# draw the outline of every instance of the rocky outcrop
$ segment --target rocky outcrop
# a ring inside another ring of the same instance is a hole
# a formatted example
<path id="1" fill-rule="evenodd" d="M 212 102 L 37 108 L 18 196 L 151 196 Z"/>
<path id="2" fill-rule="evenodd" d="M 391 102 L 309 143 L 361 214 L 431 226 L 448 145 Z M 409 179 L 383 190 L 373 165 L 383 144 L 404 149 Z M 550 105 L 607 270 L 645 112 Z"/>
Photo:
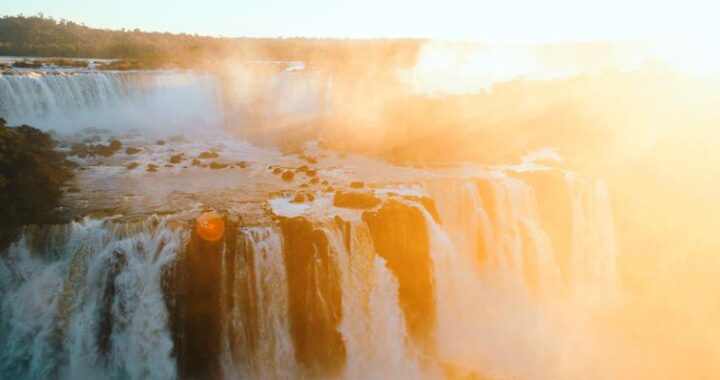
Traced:
<path id="1" fill-rule="evenodd" d="M 329 248 L 328 239 L 322 231 L 315 228 L 311 222 L 301 217 L 294 218 L 281 218 L 280 223 L 284 238 L 284 256 L 288 280 L 289 298 L 290 326 L 297 360 L 311 377 L 331 377 L 338 374 L 345 364 L 346 352 L 342 337 L 337 328 L 342 316 L 342 294 L 340 286 L 340 273 L 334 257 Z"/>
<path id="2" fill-rule="evenodd" d="M 333 204 L 335 207 L 354 208 L 359 209 L 375 207 L 381 203 L 380 199 L 370 192 L 365 192 L 355 191 L 351 192 L 337 191 L 334 196 L 333 200 Z"/>
<path id="3" fill-rule="evenodd" d="M 399 285 L 399 302 L 404 314 L 407 326 L 412 337 L 421 343 L 427 343 L 435 320 L 434 286 L 432 276 L 432 264 L 430 256 L 430 244 L 427 224 L 421 211 L 416 208 L 394 200 L 389 200 L 376 211 L 367 211 L 363 213 L 363 219 L 369 227 L 377 253 L 387 261 L 387 265 L 397 278 Z"/>
<path id="4" fill-rule="evenodd" d="M 223 312 L 222 285 L 223 252 L 234 252 L 237 239 L 237 225 L 226 219 L 226 233 L 220 240 L 212 242 L 205 241 L 194 230 L 184 252 L 181 252 L 166 278 L 166 296 L 171 314 L 171 327 L 175 344 L 174 349 L 178 367 L 178 373 L 181 378 L 201 379 L 220 379 L 222 374 L 219 364 L 222 347 L 222 332 Z"/>

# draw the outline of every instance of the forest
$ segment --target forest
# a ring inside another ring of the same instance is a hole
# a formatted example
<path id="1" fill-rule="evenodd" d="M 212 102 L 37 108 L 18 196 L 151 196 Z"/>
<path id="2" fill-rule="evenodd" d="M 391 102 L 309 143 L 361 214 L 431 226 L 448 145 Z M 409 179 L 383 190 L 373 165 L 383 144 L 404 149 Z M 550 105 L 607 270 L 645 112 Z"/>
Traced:
<path id="1" fill-rule="evenodd" d="M 358 52 L 369 61 L 404 66 L 413 63 L 417 52 L 422 44 L 422 40 L 385 39 L 363 40 L 300 38 L 226 38 L 142 31 L 138 29 L 130 30 L 112 30 L 92 28 L 75 22 L 38 15 L 34 16 L 19 16 L 0 17 L 0 56 L 99 58 L 135 60 L 145 67 L 198 67 L 225 59 L 284 61 L 301 61 L 334 66 L 358 56 Z"/>

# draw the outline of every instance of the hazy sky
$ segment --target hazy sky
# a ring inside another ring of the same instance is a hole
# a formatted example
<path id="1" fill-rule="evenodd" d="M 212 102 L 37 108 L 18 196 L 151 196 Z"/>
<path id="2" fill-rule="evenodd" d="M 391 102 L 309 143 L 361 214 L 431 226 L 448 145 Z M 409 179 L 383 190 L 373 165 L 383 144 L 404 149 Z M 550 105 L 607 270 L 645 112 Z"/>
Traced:
<path id="1" fill-rule="evenodd" d="M 720 35 L 720 27 L 716 21 L 720 7 L 707 0 L 666 1 L 598 0 L 589 1 L 573 0 L 480 0 L 476 1 L 384 0 L 345 1 L 323 0 L 292 1 L 288 0 L 0 0 L 0 15 L 33 15 L 41 12 L 48 16 L 82 22 L 89 26 L 108 28 L 138 28 L 147 30 L 194 33 L 218 36 L 299 36 L 367 38 L 378 37 L 419 37 L 496 42 L 572 41 L 669 37 L 704 37 Z"/>

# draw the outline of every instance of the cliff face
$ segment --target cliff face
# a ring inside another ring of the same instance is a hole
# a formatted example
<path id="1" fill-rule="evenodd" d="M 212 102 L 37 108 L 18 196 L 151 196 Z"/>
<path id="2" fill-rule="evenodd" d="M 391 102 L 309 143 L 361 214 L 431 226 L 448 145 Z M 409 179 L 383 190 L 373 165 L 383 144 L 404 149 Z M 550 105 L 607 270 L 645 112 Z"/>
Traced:
<path id="1" fill-rule="evenodd" d="M 378 211 L 368 211 L 363 214 L 363 219 L 369 227 L 377 253 L 387 261 L 387 266 L 397 278 L 399 285 L 399 301 L 404 313 L 406 324 L 411 335 L 417 340 L 423 342 L 428 340 L 435 318 L 435 307 L 433 291 L 432 268 L 430 257 L 430 248 L 427 224 L 421 211 L 416 208 L 394 200 L 388 200 Z"/>
<path id="2" fill-rule="evenodd" d="M 341 318 L 342 293 L 340 287 L 340 274 L 336 263 L 330 252 L 327 237 L 322 231 L 315 229 L 310 221 L 301 217 L 295 218 L 283 218 L 280 223 L 284 241 L 284 254 L 289 294 L 290 327 L 297 360 L 310 374 L 327 376 L 338 372 L 344 366 L 346 353 L 342 338 L 337 328 Z"/>
<path id="3" fill-rule="evenodd" d="M 235 252 L 237 237 L 237 225 L 226 220 L 227 229 L 223 238 L 214 242 L 205 241 L 194 230 L 186 247 L 178 256 L 171 271 L 166 277 L 165 295 L 170 306 L 171 314 L 171 325 L 175 344 L 174 350 L 178 363 L 178 372 L 183 378 L 220 378 L 222 374 L 219 365 L 219 359 L 222 347 L 223 299 L 223 274 L 225 266 L 234 266 L 232 261 L 228 260 L 224 263 L 227 252 Z"/>

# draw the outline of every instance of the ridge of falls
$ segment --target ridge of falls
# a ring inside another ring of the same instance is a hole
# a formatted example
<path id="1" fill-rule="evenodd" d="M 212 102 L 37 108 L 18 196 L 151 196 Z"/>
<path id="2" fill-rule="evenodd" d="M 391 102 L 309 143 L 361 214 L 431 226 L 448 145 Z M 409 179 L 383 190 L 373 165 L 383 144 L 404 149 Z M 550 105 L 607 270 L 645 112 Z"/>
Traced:
<path id="1" fill-rule="evenodd" d="M 492 378 L 577 379 L 576 369 L 566 356 L 569 350 L 581 349 L 592 353 L 594 339 L 581 339 L 579 327 L 567 323 L 569 315 L 581 321 L 591 303 L 609 302 L 617 291 L 616 251 L 607 191 L 603 184 L 569 173 L 550 171 L 491 178 L 426 180 L 422 185 L 427 198 L 393 195 L 384 196 L 380 205 L 363 210 L 330 208 L 330 214 L 275 215 L 263 225 L 244 225 L 228 214 L 226 234 L 219 242 L 205 242 L 184 222 L 154 216 L 140 223 L 90 219 L 65 225 L 26 228 L 22 237 L 0 256 L 0 359 L 0 373 L 11 378 L 223 378 L 280 379 L 303 378 Z"/>
<path id="2" fill-rule="evenodd" d="M 222 108 L 218 86 L 214 77 L 190 72 L 96 72 L 52 73 L 32 72 L 25 75 L 0 75 L 0 114 L 12 125 L 27 124 L 43 128 L 51 128 L 62 133 L 76 132 L 84 127 L 101 127 L 126 132 L 133 129 L 158 132 L 180 133 L 201 126 L 218 126 L 222 120 Z"/>

